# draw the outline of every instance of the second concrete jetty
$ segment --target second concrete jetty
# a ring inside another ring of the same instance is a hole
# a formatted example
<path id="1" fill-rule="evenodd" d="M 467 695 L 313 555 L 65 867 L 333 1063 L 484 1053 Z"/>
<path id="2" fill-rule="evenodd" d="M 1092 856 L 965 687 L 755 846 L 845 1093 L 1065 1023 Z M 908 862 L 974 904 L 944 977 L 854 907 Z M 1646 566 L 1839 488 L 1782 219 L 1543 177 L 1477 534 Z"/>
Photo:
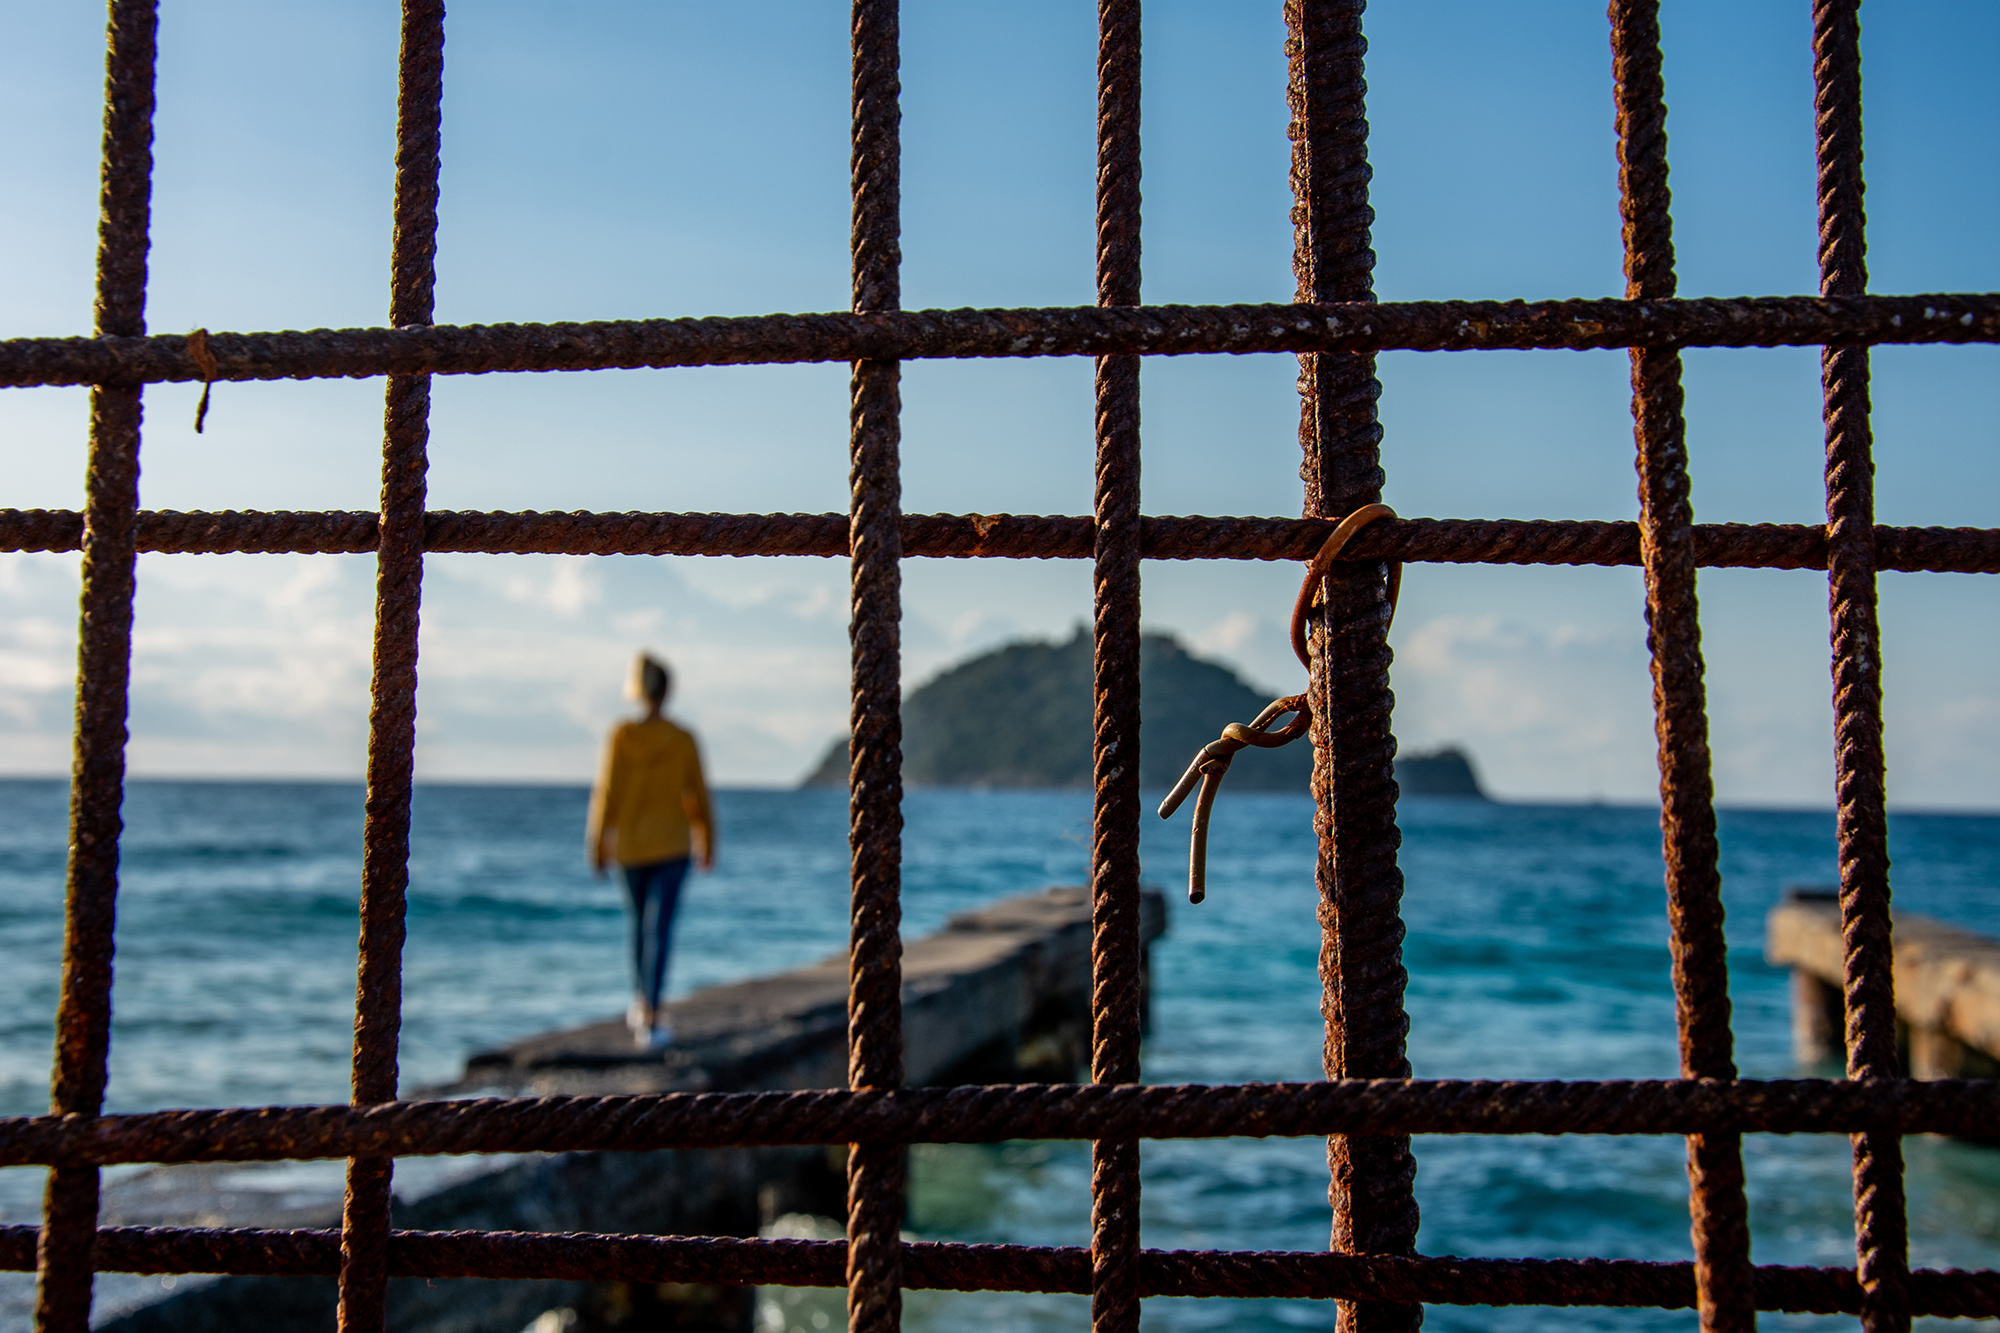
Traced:
<path id="1" fill-rule="evenodd" d="M 2000 941 L 1926 917 L 1898 911 L 1893 920 L 1894 981 L 1900 1053 L 1907 1072 L 1918 1079 L 2000 1077 Z M 1800 1059 L 1807 1063 L 1842 1059 L 1844 1024 L 1842 984 L 1844 947 L 1837 891 L 1794 888 L 1767 919 L 1767 955 L 1772 964 L 1792 968 L 1794 1049 Z"/>

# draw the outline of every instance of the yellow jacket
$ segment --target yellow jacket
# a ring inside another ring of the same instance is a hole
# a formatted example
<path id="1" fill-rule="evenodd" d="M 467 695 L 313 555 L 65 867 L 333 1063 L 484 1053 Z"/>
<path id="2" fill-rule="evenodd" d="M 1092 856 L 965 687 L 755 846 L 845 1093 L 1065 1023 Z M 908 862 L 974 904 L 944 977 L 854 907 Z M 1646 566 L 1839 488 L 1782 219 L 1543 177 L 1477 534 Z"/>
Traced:
<path id="1" fill-rule="evenodd" d="M 691 734 L 662 717 L 618 724 L 610 736 L 590 806 L 587 845 L 594 861 L 614 860 L 621 866 L 647 865 L 690 855 L 693 830 L 700 830 L 702 851 L 713 854 L 713 822 L 697 744 Z"/>

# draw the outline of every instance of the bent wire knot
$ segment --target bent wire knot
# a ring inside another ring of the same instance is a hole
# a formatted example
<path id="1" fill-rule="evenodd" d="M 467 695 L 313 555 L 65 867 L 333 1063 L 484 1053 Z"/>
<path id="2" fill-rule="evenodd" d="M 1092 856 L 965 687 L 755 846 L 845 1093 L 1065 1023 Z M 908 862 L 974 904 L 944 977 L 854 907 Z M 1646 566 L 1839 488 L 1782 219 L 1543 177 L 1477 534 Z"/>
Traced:
<path id="1" fill-rule="evenodd" d="M 1198 904 L 1205 898 L 1205 868 L 1208 827 L 1216 792 L 1236 753 L 1246 747 L 1275 748 L 1293 741 L 1308 731 L 1312 717 L 1302 694 L 1273 701 L 1251 724 L 1229 723 L 1218 740 L 1205 745 L 1158 809 L 1161 819 L 1171 817 L 1199 781 L 1200 791 L 1193 820 L 1189 858 L 1189 901 Z M 1287 713 L 1293 714 L 1292 721 L 1275 731 L 1269 730 L 1270 724 Z"/>
<path id="2" fill-rule="evenodd" d="M 1309 732 L 1312 718 L 1306 695 L 1300 694 L 1275 700 L 1251 724 L 1229 723 L 1218 740 L 1204 746 L 1157 810 L 1162 820 L 1171 817 L 1199 782 L 1200 788 L 1191 828 L 1188 886 L 1190 904 L 1204 901 L 1207 836 L 1215 795 L 1236 753 L 1245 748 L 1278 748 Z M 1341 520 L 1312 560 L 1294 605 L 1290 628 L 1293 647 L 1302 665 L 1311 668 L 1308 634 L 1309 615 L 1331 566 L 1353 535 L 1375 519 L 1396 516 L 1387 505 L 1373 504 L 1356 510 Z M 1387 588 L 1392 622 L 1400 589 L 1401 562 L 1389 563 Z M 1274 731 L 1270 724 L 1289 713 L 1292 720 Z"/>

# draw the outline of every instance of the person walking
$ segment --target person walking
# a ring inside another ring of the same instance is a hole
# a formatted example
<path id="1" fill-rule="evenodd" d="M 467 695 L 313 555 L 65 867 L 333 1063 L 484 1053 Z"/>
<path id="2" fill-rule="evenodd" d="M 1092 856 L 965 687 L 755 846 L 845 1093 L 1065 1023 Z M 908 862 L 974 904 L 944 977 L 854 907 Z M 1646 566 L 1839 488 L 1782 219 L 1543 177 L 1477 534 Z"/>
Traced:
<path id="1" fill-rule="evenodd" d="M 619 723 L 610 734 L 591 801 L 587 833 L 588 854 L 596 876 L 605 877 L 613 861 L 620 867 L 632 906 L 635 991 L 626 1019 L 638 1049 L 662 1050 L 674 1039 L 662 1011 L 675 907 L 691 858 L 704 870 L 713 868 L 716 844 L 714 823 L 696 738 L 661 715 L 672 684 L 667 666 L 649 654 L 640 654 L 635 663 L 631 692 L 646 707 L 642 718 Z"/>

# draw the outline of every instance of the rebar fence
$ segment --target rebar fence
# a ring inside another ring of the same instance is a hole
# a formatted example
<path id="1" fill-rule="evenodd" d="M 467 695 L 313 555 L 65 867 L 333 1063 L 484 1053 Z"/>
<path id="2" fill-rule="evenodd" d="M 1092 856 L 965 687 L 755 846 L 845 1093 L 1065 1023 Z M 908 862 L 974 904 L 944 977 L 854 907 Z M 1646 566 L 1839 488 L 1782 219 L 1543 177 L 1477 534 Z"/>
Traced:
<path id="1" fill-rule="evenodd" d="M 82 604 L 65 948 L 50 1115 L 0 1120 L 0 1164 L 50 1167 L 43 1226 L 0 1229 L 0 1267 L 38 1269 L 37 1328 L 85 1333 L 95 1272 L 339 1275 L 342 1330 L 381 1330 L 390 1276 L 538 1278 L 844 1286 L 856 1333 L 895 1330 L 904 1287 L 1090 1293 L 1095 1330 L 1130 1333 L 1145 1296 L 1313 1297 L 1335 1301 L 1345 1330 L 1414 1329 L 1426 1303 L 1696 1307 L 1704 1330 L 1751 1329 L 1757 1310 L 1858 1313 L 1871 1333 L 1907 1328 L 1913 1314 L 2000 1316 L 2000 1273 L 1908 1269 L 1900 1135 L 1995 1133 L 2000 1082 L 1903 1080 L 1895 1055 L 1875 576 L 1878 570 L 2000 572 L 2000 530 L 1875 526 L 1867 375 L 1871 344 L 2000 342 L 2000 294 L 1868 296 L 1864 261 L 1858 0 L 1813 0 L 1821 277 L 1819 296 L 1683 301 L 1675 296 L 1657 0 L 1610 4 L 1627 289 L 1622 301 L 1375 303 L 1360 0 L 1285 0 L 1298 286 L 1295 305 L 1145 307 L 1140 290 L 1139 0 L 1100 0 L 1096 306 L 904 312 L 899 298 L 899 44 L 896 0 L 853 0 L 852 312 L 799 316 L 457 327 L 432 324 L 444 18 L 441 0 L 403 0 L 390 319 L 382 329 L 149 336 L 145 316 L 157 0 L 111 0 L 95 336 L 0 342 L 0 386 L 91 385 L 86 509 L 0 512 L 0 550 L 82 550 Z M 422 563 L 428 551 L 848 556 L 852 565 L 850 1087 L 827 1091 L 398 1102 L 397 1051 Z M 1139 582 L 1143 559 L 1308 560 L 1342 516 L 1381 499 L 1378 351 L 1629 347 L 1641 509 L 1638 523 L 1381 520 L 1360 531 L 1327 578 L 1313 622 L 1311 682 L 1326 1083 L 1145 1087 L 1139 1069 Z M 1655 1082 L 1478 1083 L 1409 1078 L 1387 645 L 1388 561 L 1636 565 L 1645 571 L 1682 1078 Z M 104 1114 L 133 596 L 138 552 L 376 552 L 378 566 L 352 1105 Z M 1089 558 L 1094 570 L 1093 1082 L 1071 1086 L 901 1089 L 899 567 L 905 557 Z M 1844 1080 L 1740 1081 L 1734 1065 L 1695 582 L 1702 565 L 1827 569 L 1830 593 L 1848 1069 Z M 848 515 L 455 513 L 426 511 L 429 386 L 434 375 L 807 361 L 852 363 L 851 506 Z M 847 1241 L 393 1230 L 391 1164 L 399 1155 L 850 1144 Z M 1694 1261 L 1468 1259 L 1419 1256 L 1410 1134 L 1681 1134 L 1687 1136 Z M 136 503 L 142 391 L 149 382 L 376 377 L 388 380 L 380 512 L 146 513 Z M 899 362 L 917 357 L 1096 357 L 1096 503 L 1092 516 L 906 515 L 899 504 Z M 1139 358 L 1148 354 L 1296 353 L 1301 369 L 1302 518 L 1145 517 L 1139 512 Z M 1786 345 L 1822 347 L 1827 525 L 1694 525 L 1689 500 L 1679 349 Z M 1138 1219 L 1141 1139 L 1226 1135 L 1327 1136 L 1333 1223 L 1328 1253 L 1143 1250 Z M 902 1146 L 1039 1137 L 1093 1141 L 1090 1248 L 904 1242 Z M 347 1158 L 348 1183 L 339 1231 L 99 1227 L 100 1169 L 114 1163 Z M 1857 1260 L 1853 1268 L 1758 1267 L 1751 1262 L 1740 1136 L 1760 1132 L 1846 1133 L 1852 1137 Z"/>

